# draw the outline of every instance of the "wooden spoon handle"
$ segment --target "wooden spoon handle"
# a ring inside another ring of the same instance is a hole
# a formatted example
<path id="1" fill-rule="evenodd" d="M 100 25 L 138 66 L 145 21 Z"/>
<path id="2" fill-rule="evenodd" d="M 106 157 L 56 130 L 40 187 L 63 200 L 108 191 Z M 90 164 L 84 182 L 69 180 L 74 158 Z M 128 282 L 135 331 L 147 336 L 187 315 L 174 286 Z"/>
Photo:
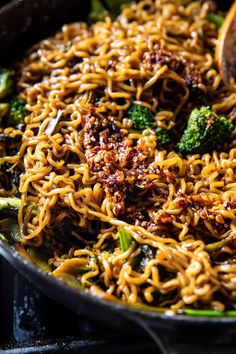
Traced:
<path id="1" fill-rule="evenodd" d="M 235 0 L 227 14 L 224 22 L 219 32 L 218 41 L 215 54 L 216 59 L 223 81 L 228 86 L 232 80 L 236 80 L 236 2 Z"/>

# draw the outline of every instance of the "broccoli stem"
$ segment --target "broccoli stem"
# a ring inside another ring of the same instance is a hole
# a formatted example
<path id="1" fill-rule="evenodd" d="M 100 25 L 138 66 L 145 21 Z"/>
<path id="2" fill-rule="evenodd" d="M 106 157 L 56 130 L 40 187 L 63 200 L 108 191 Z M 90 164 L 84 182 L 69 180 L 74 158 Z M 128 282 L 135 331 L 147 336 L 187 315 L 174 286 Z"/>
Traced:
<path id="1" fill-rule="evenodd" d="M 205 246 L 205 250 L 210 253 L 219 249 L 231 241 L 233 238 L 234 237 L 232 233 L 231 235 L 219 241 L 209 244 Z"/>
<path id="2" fill-rule="evenodd" d="M 210 253 L 220 248 L 226 244 L 229 240 L 228 239 L 224 239 L 224 240 L 219 241 L 206 245 L 205 250 Z"/>
<path id="3" fill-rule="evenodd" d="M 3 242 L 7 243 L 8 241 L 6 237 L 1 233 L 0 234 L 0 240 Z"/>
<path id="4" fill-rule="evenodd" d="M 0 103 L 0 124 L 2 120 L 4 118 L 8 112 L 10 108 L 10 104 L 8 103 Z"/>
<path id="5" fill-rule="evenodd" d="M 224 311 L 224 312 L 212 310 L 196 309 L 182 309 L 184 310 L 180 310 L 179 313 L 183 313 L 190 316 L 202 316 L 219 317 L 236 317 L 236 311 L 233 310 L 229 311 Z"/>
<path id="6" fill-rule="evenodd" d="M 41 249 L 32 247 L 28 249 L 28 253 L 32 261 L 37 267 L 46 272 L 51 272 L 52 269 L 48 263 L 49 255 Z"/>
<path id="7" fill-rule="evenodd" d="M 21 205 L 21 199 L 17 198 L 10 198 L 0 197 L 0 211 L 5 209 L 9 209 L 18 210 Z"/>
<path id="8" fill-rule="evenodd" d="M 120 242 L 120 246 L 123 252 L 127 251 L 132 241 L 132 235 L 123 227 L 121 227 L 118 231 L 119 240 Z"/>
<path id="9" fill-rule="evenodd" d="M 16 216 L 19 208 L 20 208 L 21 204 L 21 199 L 19 198 L 10 198 L 0 197 L 0 212 L 4 214 L 4 215 L 15 216 Z M 31 215 L 36 216 L 38 212 L 36 203 L 32 202 L 28 202 L 24 207 L 23 213 L 24 212 L 25 212 L 28 207 L 31 207 Z"/>

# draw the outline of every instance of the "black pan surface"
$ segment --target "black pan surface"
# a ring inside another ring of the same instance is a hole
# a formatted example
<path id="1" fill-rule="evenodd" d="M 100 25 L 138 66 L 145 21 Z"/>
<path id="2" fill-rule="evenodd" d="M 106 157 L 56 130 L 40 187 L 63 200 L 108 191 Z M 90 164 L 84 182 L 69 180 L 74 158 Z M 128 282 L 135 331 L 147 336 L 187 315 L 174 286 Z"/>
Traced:
<path id="1" fill-rule="evenodd" d="M 128 327 L 136 331 L 147 331 L 164 354 L 171 353 L 188 354 L 231 354 L 236 353 L 236 318 L 218 318 L 182 316 L 169 316 L 155 312 L 139 310 L 123 304 L 110 302 L 94 297 L 82 291 L 73 288 L 37 268 L 24 259 L 7 244 L 0 241 L 0 254 L 6 258 L 12 265 L 37 287 L 52 298 L 76 312 L 81 312 L 92 318 L 102 319 L 119 329 Z M 86 20 L 89 10 L 90 1 L 68 0 L 14 0 L 0 10 L 0 40 L 1 64 L 8 63 L 21 55 L 27 47 L 56 30 L 64 23 L 73 21 Z M 224 8 L 228 6 L 233 1 L 224 1 Z M 222 1 L 218 2 L 222 7 Z"/>

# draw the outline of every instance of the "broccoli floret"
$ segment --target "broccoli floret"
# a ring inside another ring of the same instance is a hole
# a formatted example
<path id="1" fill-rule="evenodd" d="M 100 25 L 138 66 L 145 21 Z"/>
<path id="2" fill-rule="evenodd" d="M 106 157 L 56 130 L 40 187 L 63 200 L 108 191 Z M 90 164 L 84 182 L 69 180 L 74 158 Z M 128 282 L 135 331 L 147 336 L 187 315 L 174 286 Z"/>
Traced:
<path id="1" fill-rule="evenodd" d="M 219 145 L 227 141 L 234 127 L 232 122 L 222 116 L 219 116 L 208 107 L 202 107 L 200 108 L 195 108 L 191 113 L 189 118 L 187 127 L 184 132 L 177 146 L 178 150 L 182 153 L 200 153 L 200 154 L 212 151 Z"/>
<path id="2" fill-rule="evenodd" d="M 163 147 L 161 146 L 165 146 L 167 145 L 171 142 L 171 138 L 167 130 L 160 127 L 159 126 L 156 130 L 157 138 L 157 145 Z"/>
<path id="3" fill-rule="evenodd" d="M 91 3 L 91 10 L 89 18 L 91 22 L 102 21 L 103 21 L 108 13 L 107 8 L 105 8 L 103 3 L 99 0 L 92 0 Z"/>
<path id="4" fill-rule="evenodd" d="M 90 21 L 94 22 L 99 21 L 103 21 L 108 14 L 114 19 L 120 13 L 121 7 L 122 6 L 130 2 L 132 0 L 111 0 L 113 1 L 105 0 L 92 0 L 91 2 L 91 6 Z"/>
<path id="5" fill-rule="evenodd" d="M 0 100 L 4 99 L 11 93 L 12 93 L 14 86 L 14 80 L 15 72 L 11 70 L 7 69 L 0 69 Z"/>
<path id="6" fill-rule="evenodd" d="M 25 111 L 25 102 L 21 99 L 15 98 L 11 100 L 10 105 L 10 110 L 8 120 L 8 126 L 16 126 L 24 123 Z"/>
<path id="7" fill-rule="evenodd" d="M 131 0 L 116 0 L 110 1 L 106 0 L 107 5 L 109 9 L 109 11 L 112 17 L 114 18 L 119 15 L 122 6 L 131 2 Z"/>
<path id="8" fill-rule="evenodd" d="M 143 131 L 143 130 L 148 128 L 152 125 L 154 121 L 154 117 L 152 111 L 148 108 L 141 105 L 136 104 L 129 107 L 129 109 L 127 111 L 127 118 L 131 119 L 133 124 L 133 128 L 137 130 Z"/>

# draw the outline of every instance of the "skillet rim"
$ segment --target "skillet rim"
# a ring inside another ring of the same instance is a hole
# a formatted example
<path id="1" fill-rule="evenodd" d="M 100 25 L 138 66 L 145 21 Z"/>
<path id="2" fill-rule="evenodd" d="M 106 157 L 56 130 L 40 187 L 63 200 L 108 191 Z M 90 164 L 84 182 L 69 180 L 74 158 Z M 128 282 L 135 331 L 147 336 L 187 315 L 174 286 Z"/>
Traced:
<path id="1" fill-rule="evenodd" d="M 18 271 L 37 287 L 37 284 L 28 276 L 24 273 L 24 269 L 27 269 L 31 274 L 35 275 L 38 279 L 42 280 L 52 286 L 54 290 L 62 288 L 69 294 L 70 293 L 79 298 L 83 299 L 92 304 L 101 306 L 105 309 L 109 309 L 111 311 L 116 312 L 131 319 L 135 320 L 131 315 L 151 320 L 156 319 L 160 319 L 164 323 L 165 321 L 168 325 L 175 324 L 187 325 L 191 323 L 197 325 L 207 324 L 222 325 L 222 323 L 231 324 L 236 324 L 236 317 L 221 317 L 199 316 L 199 317 L 187 315 L 167 315 L 164 313 L 160 313 L 153 311 L 138 309 L 130 305 L 102 299 L 84 291 L 73 287 L 65 283 L 61 280 L 35 266 L 34 264 L 25 259 L 15 250 L 8 244 L 1 240 L 0 241 L 0 254 Z M 64 306 L 69 307 L 65 302 Z M 19 269 L 15 266 L 19 264 Z M 42 290 L 47 294 L 47 290 Z M 127 311 L 129 315 L 125 315 Z"/>

